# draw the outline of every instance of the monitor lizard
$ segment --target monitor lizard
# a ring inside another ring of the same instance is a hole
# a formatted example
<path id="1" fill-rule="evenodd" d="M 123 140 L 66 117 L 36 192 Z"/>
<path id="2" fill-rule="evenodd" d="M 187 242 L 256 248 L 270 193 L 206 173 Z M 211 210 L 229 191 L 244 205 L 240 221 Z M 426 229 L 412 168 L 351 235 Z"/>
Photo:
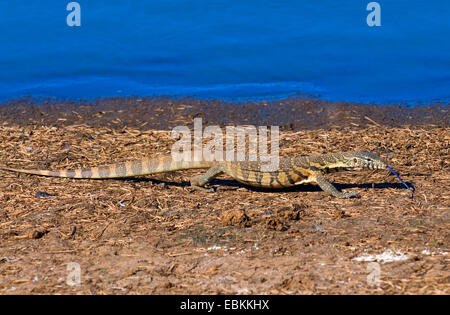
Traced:
<path id="1" fill-rule="evenodd" d="M 211 191 L 203 187 L 219 174 L 224 173 L 244 184 L 257 187 L 274 188 L 288 187 L 308 183 L 316 184 L 324 191 L 338 198 L 346 198 L 359 197 L 357 191 L 341 192 L 323 176 L 328 173 L 347 170 L 378 169 L 390 168 L 386 162 L 373 153 L 362 151 L 346 152 L 301 156 L 293 158 L 280 158 L 278 168 L 273 171 L 261 171 L 261 161 L 175 161 L 171 155 L 163 155 L 153 158 L 145 158 L 133 161 L 115 163 L 110 165 L 71 170 L 31 170 L 7 167 L 0 167 L 3 170 L 21 173 L 55 177 L 86 179 L 97 179 L 122 178 L 191 169 L 209 169 L 203 174 L 190 179 L 191 187 Z"/>

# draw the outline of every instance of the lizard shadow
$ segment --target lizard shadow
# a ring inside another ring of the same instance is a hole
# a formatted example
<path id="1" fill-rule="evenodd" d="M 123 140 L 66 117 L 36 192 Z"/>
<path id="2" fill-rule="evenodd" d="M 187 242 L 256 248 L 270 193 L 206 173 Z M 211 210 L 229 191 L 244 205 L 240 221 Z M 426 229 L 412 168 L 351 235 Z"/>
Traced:
<path id="1" fill-rule="evenodd" d="M 282 191 L 285 192 L 312 192 L 323 191 L 318 185 L 312 184 L 304 184 L 290 187 L 282 188 L 273 188 L 255 187 L 243 184 L 237 181 L 233 180 L 214 179 L 210 184 L 213 185 L 219 185 L 220 187 L 227 186 L 231 186 L 236 190 L 240 188 L 245 188 L 251 191 L 266 192 Z M 373 183 L 351 184 L 333 183 L 334 186 L 339 190 L 356 188 L 361 189 L 385 189 L 389 188 L 400 189 L 406 189 L 402 183 Z M 408 186 L 414 187 L 413 183 L 407 182 Z"/>
<path id="2" fill-rule="evenodd" d="M 151 178 L 143 177 L 137 177 L 139 178 L 131 177 L 127 177 L 123 178 L 118 179 L 120 180 L 132 182 L 139 183 L 143 182 L 146 183 L 151 183 L 154 185 L 162 185 L 178 187 L 188 187 L 190 186 L 190 182 L 186 181 L 182 182 L 178 182 L 163 180 Z"/>
<path id="3" fill-rule="evenodd" d="M 240 188 L 245 188 L 251 191 L 266 192 L 282 191 L 285 192 L 312 192 L 323 191 L 318 185 L 310 184 L 306 184 L 283 188 L 273 188 L 255 187 L 241 183 L 232 179 L 213 179 L 209 184 L 210 186 L 221 187 L 220 190 L 236 190 Z M 385 189 L 389 188 L 400 189 L 406 189 L 402 183 L 370 183 L 354 184 L 332 183 L 339 190 L 356 188 L 361 189 Z M 159 185 L 163 184 L 168 186 L 183 187 L 190 187 L 190 182 L 187 181 L 181 182 L 168 181 L 144 177 L 139 178 L 123 178 L 122 180 L 137 182 L 149 182 L 155 185 Z M 406 182 L 409 186 L 414 187 L 413 183 L 409 182 Z"/>

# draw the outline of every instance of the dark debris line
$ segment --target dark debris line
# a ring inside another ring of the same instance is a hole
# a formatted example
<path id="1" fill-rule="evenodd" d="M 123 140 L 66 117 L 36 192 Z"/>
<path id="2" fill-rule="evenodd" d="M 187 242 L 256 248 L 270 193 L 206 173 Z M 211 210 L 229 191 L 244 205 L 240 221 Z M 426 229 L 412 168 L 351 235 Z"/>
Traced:
<path id="1" fill-rule="evenodd" d="M 131 97 L 97 99 L 92 101 L 61 101 L 52 99 L 42 100 L 31 98 L 13 100 L 0 104 L 0 122 L 5 123 L 19 125 L 39 124 L 57 126 L 63 126 L 77 124 L 84 124 L 94 127 L 104 127 L 121 128 L 125 126 L 144 130 L 153 129 L 166 130 L 171 129 L 183 122 L 193 121 L 193 117 L 202 117 L 204 125 L 243 125 L 248 124 L 260 126 L 265 125 L 275 125 L 280 126 L 282 130 L 328 129 L 338 126 L 366 127 L 372 124 L 371 120 L 386 127 L 394 127 L 428 125 L 432 124 L 441 127 L 450 126 L 450 104 L 436 104 L 420 107 L 408 107 L 401 105 L 391 105 L 387 106 L 325 101 L 311 98 L 294 98 L 270 102 L 247 102 L 233 103 L 214 100 L 201 100 L 189 98 L 181 99 L 174 99 L 166 97 L 143 98 Z"/>

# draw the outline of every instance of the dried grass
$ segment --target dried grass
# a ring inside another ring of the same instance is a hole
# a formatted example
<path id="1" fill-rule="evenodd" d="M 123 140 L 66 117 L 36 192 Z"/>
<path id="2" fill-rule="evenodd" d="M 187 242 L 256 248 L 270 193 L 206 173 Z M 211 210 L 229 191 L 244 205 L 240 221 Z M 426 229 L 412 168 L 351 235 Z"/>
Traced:
<path id="1" fill-rule="evenodd" d="M 211 184 L 220 188 L 216 193 L 192 192 L 188 185 L 189 177 L 199 171 L 177 172 L 127 180 L 77 180 L 39 177 L 0 172 L 0 293 L 217 293 L 234 294 L 247 287 L 247 293 L 390 293 L 449 294 L 448 258 L 450 194 L 450 128 L 432 127 L 386 129 L 374 122 L 373 126 L 363 129 L 350 127 L 337 129 L 283 132 L 280 143 L 282 156 L 355 150 L 373 151 L 386 158 L 405 181 L 414 184 L 416 191 L 414 199 L 395 177 L 384 171 L 336 174 L 331 177 L 341 190 L 355 189 L 362 195 L 361 199 L 341 200 L 328 196 L 313 185 L 279 191 L 270 191 L 244 187 L 223 176 Z M 106 128 L 79 125 L 56 128 L 45 126 L 0 126 L 0 165 L 53 169 L 84 167 L 139 158 L 169 152 L 173 141 L 168 131 Z M 399 250 L 410 255 L 411 260 L 382 265 L 382 281 L 379 288 L 366 285 L 366 264 L 352 261 L 359 254 L 370 252 L 382 253 L 386 248 Z M 83 286 L 76 288 L 65 285 L 66 264 L 71 261 L 80 262 L 83 270 Z M 245 225 L 227 225 L 222 216 L 230 210 L 239 211 L 250 219 Z M 421 254 L 425 250 L 432 251 L 433 255 Z M 38 198 L 38 191 L 49 194 Z"/>

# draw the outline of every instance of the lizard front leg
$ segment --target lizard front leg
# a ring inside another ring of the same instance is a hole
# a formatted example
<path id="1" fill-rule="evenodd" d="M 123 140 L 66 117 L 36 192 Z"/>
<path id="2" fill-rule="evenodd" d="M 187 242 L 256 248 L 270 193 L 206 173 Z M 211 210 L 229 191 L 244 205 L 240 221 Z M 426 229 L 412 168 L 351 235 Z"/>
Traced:
<path id="1" fill-rule="evenodd" d="M 191 185 L 192 188 L 205 191 L 211 192 L 215 191 L 212 188 L 208 189 L 203 187 L 208 183 L 215 177 L 220 174 L 224 172 L 222 165 L 218 164 L 208 169 L 206 173 L 196 176 L 192 177 L 190 181 Z"/>
<path id="2" fill-rule="evenodd" d="M 315 175 L 314 173 L 315 180 L 316 182 L 322 190 L 338 198 L 351 198 L 353 197 L 358 198 L 361 196 L 355 191 L 345 192 L 341 192 L 321 174 L 320 173 L 316 173 Z"/>

